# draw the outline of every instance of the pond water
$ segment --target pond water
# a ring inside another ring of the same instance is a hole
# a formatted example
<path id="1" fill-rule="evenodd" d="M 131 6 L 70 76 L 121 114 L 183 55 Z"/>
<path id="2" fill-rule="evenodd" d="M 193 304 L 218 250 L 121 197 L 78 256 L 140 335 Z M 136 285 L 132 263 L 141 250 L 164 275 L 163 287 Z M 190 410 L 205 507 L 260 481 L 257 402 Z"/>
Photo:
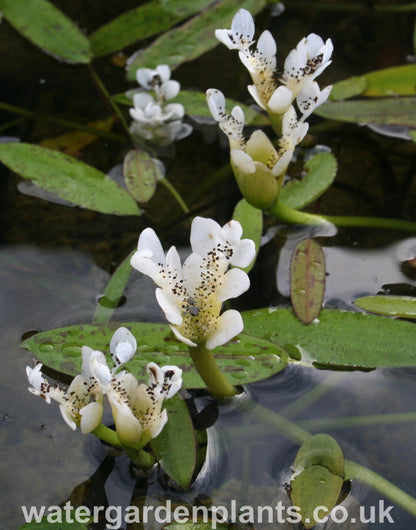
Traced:
<path id="1" fill-rule="evenodd" d="M 192 216 L 179 215 L 168 191 L 160 187 L 141 218 L 108 216 L 55 203 L 21 193 L 17 187 L 21 179 L 2 166 L 2 235 L 0 251 L 1 364 L 0 407 L 0 528 L 18 529 L 24 522 L 20 506 L 60 505 L 69 499 L 89 505 L 127 506 L 137 502 L 158 505 L 162 500 L 230 506 L 231 499 L 255 505 L 289 504 L 286 488 L 298 446 L 259 418 L 241 398 L 234 403 L 216 405 L 210 397 L 198 394 L 194 400 L 198 411 L 207 408 L 217 420 L 208 430 L 207 461 L 189 493 L 178 490 L 155 468 L 147 479 L 132 472 L 125 457 L 108 451 L 93 437 L 71 431 L 60 418 L 59 411 L 28 393 L 25 366 L 34 364 L 33 357 L 19 346 L 22 338 L 36 331 L 92 321 L 95 308 L 114 270 L 135 246 L 140 230 L 150 225 L 160 233 L 165 249 L 174 243 L 186 252 L 190 217 L 198 214 L 226 222 L 240 196 L 231 176 L 199 196 L 192 206 Z M 310 431 L 334 435 L 347 457 L 373 470 L 410 494 L 416 495 L 415 458 L 416 425 L 413 418 L 397 420 L 397 413 L 414 412 L 416 372 L 412 369 L 334 372 L 293 365 L 269 379 L 247 386 L 246 393 L 255 401 L 276 411 Z M 289 261 L 296 243 L 306 237 L 316 237 L 324 248 L 327 271 L 325 307 L 357 311 L 353 301 L 360 296 L 381 293 L 415 295 L 416 272 L 405 263 L 416 255 L 416 235 L 399 231 L 337 228 L 330 233 L 316 229 L 285 226 L 267 217 L 265 242 L 251 276 L 251 288 L 235 306 L 241 309 L 289 305 Z M 328 214 L 369 215 L 414 219 L 416 202 L 415 185 L 416 148 L 413 142 L 381 135 L 364 127 L 315 119 L 312 123 L 309 147 L 319 144 L 331 148 L 340 163 L 336 182 L 315 207 Z M 358 11 L 315 9 L 312 2 L 296 3 L 279 17 L 271 17 L 268 8 L 257 17 L 259 27 L 269 27 L 278 38 L 279 56 L 283 58 L 302 36 L 312 31 L 333 39 L 336 51 L 333 65 L 325 75 L 327 83 L 378 68 L 404 63 L 411 52 L 412 20 L 405 14 L 373 11 L 369 4 Z M 62 115 L 82 122 L 107 118 L 106 109 L 97 95 L 85 67 L 63 65 L 26 42 L 5 21 L 0 64 L 4 102 L 48 114 Z M 177 143 L 175 156 L 165 160 L 168 177 L 186 197 L 191 196 L 195 179 L 201 180 L 228 162 L 228 151 L 214 125 L 194 124 L 194 134 Z M 180 68 L 173 75 L 184 87 L 205 90 L 213 85 L 227 92 L 228 96 L 248 102 L 247 81 L 234 54 L 219 48 Z M 162 321 L 162 313 L 154 297 L 154 284 L 135 271 L 130 277 L 122 302 L 112 315 L 114 321 Z M 55 2 L 89 32 L 138 2 L 119 2 L 110 9 L 105 2 Z M 82 149 L 76 156 L 106 172 L 120 163 L 128 147 L 101 139 Z M 2 133 L 34 144 L 68 131 L 40 120 L 22 120 Z M 344 504 L 357 521 L 361 506 L 369 516 L 372 506 L 391 505 L 388 499 L 355 481 Z M 97 60 L 97 68 L 113 94 L 128 89 L 123 70 L 107 57 Z M 414 518 L 396 505 L 390 512 L 397 530 L 414 528 Z M 316 528 L 382 528 L 388 521 L 327 523 Z M 161 528 L 156 523 L 129 528 Z M 284 522 L 278 528 L 301 528 Z M 3 124 L 14 118 L 3 112 Z M 259 523 L 255 529 L 275 527 Z"/>

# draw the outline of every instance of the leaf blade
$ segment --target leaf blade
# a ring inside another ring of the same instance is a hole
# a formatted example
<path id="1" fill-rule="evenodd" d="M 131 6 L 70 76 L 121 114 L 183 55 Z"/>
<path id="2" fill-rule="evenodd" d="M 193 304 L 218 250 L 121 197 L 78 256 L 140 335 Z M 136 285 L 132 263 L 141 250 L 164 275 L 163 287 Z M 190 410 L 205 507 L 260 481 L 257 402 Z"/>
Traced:
<path id="1" fill-rule="evenodd" d="M 11 0 L 0 0 L 0 10 L 11 25 L 25 37 L 44 51 L 67 62 L 84 64 L 89 63 L 92 57 L 89 41 L 82 31 L 61 11 L 46 0 Z"/>
<path id="2" fill-rule="evenodd" d="M 97 169 L 63 153 L 30 144 L 20 143 L 0 144 L 0 161 L 25 179 L 29 179 L 44 189 L 79 206 L 103 213 L 119 215 L 140 215 L 140 211 L 134 199 L 122 188 Z"/>

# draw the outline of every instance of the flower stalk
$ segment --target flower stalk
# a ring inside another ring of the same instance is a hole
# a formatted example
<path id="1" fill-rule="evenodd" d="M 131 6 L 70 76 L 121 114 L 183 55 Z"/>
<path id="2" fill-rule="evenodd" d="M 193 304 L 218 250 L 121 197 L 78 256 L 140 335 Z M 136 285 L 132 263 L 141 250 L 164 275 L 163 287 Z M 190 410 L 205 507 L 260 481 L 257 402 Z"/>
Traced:
<path id="1" fill-rule="evenodd" d="M 203 343 L 194 347 L 189 347 L 189 352 L 196 369 L 209 390 L 216 398 L 221 399 L 234 396 L 237 392 L 236 388 L 231 384 L 220 369 L 215 360 L 212 351 L 207 349 Z"/>

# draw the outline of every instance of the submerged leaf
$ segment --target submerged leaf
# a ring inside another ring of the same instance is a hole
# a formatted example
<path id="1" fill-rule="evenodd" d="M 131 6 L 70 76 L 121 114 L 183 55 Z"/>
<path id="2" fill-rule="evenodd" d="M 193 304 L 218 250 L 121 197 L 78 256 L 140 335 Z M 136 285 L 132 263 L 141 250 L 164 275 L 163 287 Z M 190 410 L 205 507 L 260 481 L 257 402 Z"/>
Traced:
<path id="1" fill-rule="evenodd" d="M 140 211 L 134 199 L 122 188 L 100 171 L 74 158 L 59 152 L 34 145 L 22 143 L 0 144 L 0 161 L 25 179 L 29 179 L 42 188 L 53 193 L 57 196 L 81 207 L 108 214 L 125 215 L 140 215 Z"/>
<path id="2" fill-rule="evenodd" d="M 137 149 L 132 149 L 125 154 L 123 169 L 125 183 L 132 196 L 140 203 L 146 203 L 152 198 L 156 190 L 157 180 L 162 177 L 159 168 L 150 155 L 145 151 Z"/>
<path id="3" fill-rule="evenodd" d="M 136 354 L 130 362 L 126 364 L 127 369 L 144 381 L 147 381 L 146 366 L 150 361 L 162 365 L 176 365 L 184 370 L 183 379 L 185 388 L 205 388 L 205 385 L 194 368 L 187 347 L 175 339 L 168 325 L 147 323 L 124 323 L 111 322 L 107 324 L 89 324 L 60 328 L 43 332 L 35 335 L 23 342 L 22 346 L 32 352 L 36 358 L 47 366 L 61 372 L 74 376 L 81 371 L 81 346 L 86 345 L 107 353 L 111 338 L 115 330 L 121 326 L 127 327 L 136 338 L 138 346 Z M 237 385 L 264 379 L 280 371 L 287 365 L 288 359 L 286 352 L 268 340 L 241 333 L 237 339 L 214 350 L 214 355 L 220 367 L 232 384 Z M 107 359 L 111 362 L 109 354 Z"/>
<path id="4" fill-rule="evenodd" d="M 380 295 L 376 296 L 368 296 L 357 299 L 354 303 L 360 308 L 370 312 L 382 315 L 412 319 L 416 319 L 416 297 L 404 296 L 383 296 Z"/>
<path id="5" fill-rule="evenodd" d="M 167 411 L 168 415 L 168 421 L 159 436 L 151 441 L 151 448 L 162 468 L 167 474 L 172 479 L 184 489 L 188 489 L 192 480 L 196 466 L 197 446 L 194 428 L 192 422 L 188 408 L 181 395 L 176 395 L 172 398 L 164 401 L 164 407 Z"/>
<path id="6" fill-rule="evenodd" d="M 293 252 L 290 269 L 290 292 L 292 305 L 295 312 L 299 319 L 306 324 L 312 323 L 319 315 L 323 302 L 325 287 L 325 257 L 321 246 L 315 239 L 305 239 L 297 244 Z"/>
<path id="7" fill-rule="evenodd" d="M 95 56 L 99 56 L 115 52 L 137 41 L 145 39 L 162 32 L 172 27 L 183 19 L 196 13 L 210 4 L 213 0 L 198 0 L 177 2 L 169 1 L 151 0 L 151 1 L 125 12 L 98 29 L 90 36 L 90 40 L 93 52 Z"/>
<path id="8" fill-rule="evenodd" d="M 79 28 L 63 13 L 56 7 L 46 0 L 0 0 L 0 11 L 12 26 L 25 37 L 44 51 L 65 61 L 73 63 L 89 63 L 92 57 L 89 41 Z"/>
<path id="9" fill-rule="evenodd" d="M 302 180 L 298 181 L 290 181 L 284 185 L 279 194 L 279 199 L 284 205 L 294 209 L 302 209 L 321 196 L 331 185 L 335 179 L 337 168 L 337 160 L 331 153 L 318 153 L 305 163 L 305 169 L 306 173 Z"/>
<path id="10" fill-rule="evenodd" d="M 159 64 L 167 64 L 173 69 L 185 62 L 195 59 L 218 44 L 215 34 L 216 29 L 229 26 L 236 11 L 240 8 L 246 8 L 254 15 L 267 5 L 265 0 L 224 0 L 215 3 L 212 7 L 203 11 L 182 25 L 167 32 L 157 39 L 147 48 L 142 51 L 134 60 L 129 63 L 127 76 L 128 80 L 134 80 L 136 70 L 141 67 L 155 68 Z"/>

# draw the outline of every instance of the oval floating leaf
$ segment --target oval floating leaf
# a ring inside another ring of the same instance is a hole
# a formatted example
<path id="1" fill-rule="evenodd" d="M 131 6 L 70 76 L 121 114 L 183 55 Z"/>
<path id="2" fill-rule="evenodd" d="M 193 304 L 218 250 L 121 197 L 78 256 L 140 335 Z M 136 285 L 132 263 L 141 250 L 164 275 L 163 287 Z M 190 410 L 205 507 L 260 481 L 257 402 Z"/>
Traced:
<path id="1" fill-rule="evenodd" d="M 65 61 L 73 63 L 89 63 L 92 56 L 88 39 L 74 23 L 56 7 L 46 0 L 0 0 L 0 11 L 12 26 L 25 37 L 44 51 Z"/>
<path id="2" fill-rule="evenodd" d="M 325 257 L 321 246 L 315 239 L 305 239 L 297 244 L 294 250 L 292 257 L 290 269 L 290 292 L 292 305 L 295 312 L 299 319 L 306 324 L 313 322 L 319 315 L 323 302 L 325 287 Z"/>
<path id="3" fill-rule="evenodd" d="M 416 297 L 402 296 L 383 296 L 380 295 L 376 296 L 368 296 L 357 299 L 354 303 L 360 308 L 370 312 L 382 315 L 412 319 L 416 319 Z"/>
<path id="4" fill-rule="evenodd" d="M 324 309 L 320 312 L 319 323 L 307 326 L 298 320 L 293 311 L 286 309 L 268 309 L 248 311 L 243 314 L 245 334 L 250 334 L 272 341 L 283 348 L 295 348 L 304 361 L 308 361 L 320 367 L 356 369 L 367 369 L 379 367 L 397 367 L 416 366 L 415 328 L 413 323 L 390 318 L 353 312 Z"/>
<path id="5" fill-rule="evenodd" d="M 293 505 L 299 508 L 303 523 L 306 528 L 310 528 L 319 522 L 316 517 L 323 518 L 337 505 L 344 479 L 344 459 L 342 451 L 335 439 L 325 434 L 317 434 L 307 441 L 300 447 L 294 465 L 295 476 L 291 482 L 291 498 Z M 320 507 L 319 513 L 315 512 Z"/>
<path id="6" fill-rule="evenodd" d="M 284 185 L 279 194 L 279 201 L 281 201 L 287 206 L 294 209 L 301 209 L 308 205 L 321 196 L 331 185 L 335 179 L 337 168 L 337 160 L 331 153 L 319 153 L 310 159 L 305 165 L 306 174 L 301 181 L 290 181 Z"/>
<path id="7" fill-rule="evenodd" d="M 250 205 L 245 199 L 241 199 L 234 209 L 233 219 L 239 221 L 243 229 L 243 238 L 251 239 L 255 243 L 256 255 L 257 256 L 260 247 L 263 225 L 263 215 L 262 210 L 256 208 Z M 246 272 L 249 272 L 254 265 L 256 260 L 256 256 L 250 265 L 242 269 Z"/>
<path id="8" fill-rule="evenodd" d="M 115 52 L 137 41 L 145 39 L 162 32 L 172 27 L 185 18 L 196 13 L 210 4 L 213 0 L 202 0 L 189 2 L 189 0 L 179 2 L 169 1 L 152 0 L 152 1 L 128 11 L 122 14 L 98 29 L 90 36 L 90 40 L 94 56 L 99 56 Z"/>
<path id="9" fill-rule="evenodd" d="M 181 395 L 176 395 L 172 398 L 164 401 L 164 407 L 167 411 L 168 415 L 168 420 L 160 435 L 151 441 L 151 448 L 164 471 L 178 484 L 184 489 L 188 489 L 191 483 L 194 473 L 196 465 L 197 446 L 194 428 L 192 422 L 188 408 Z"/>
<path id="10" fill-rule="evenodd" d="M 315 113 L 325 118 L 342 121 L 363 124 L 377 124 L 400 125 L 416 128 L 416 97 L 401 97 L 399 98 L 379 98 L 371 100 L 358 100 L 338 102 L 326 103 L 317 109 Z"/>
<path id="11" fill-rule="evenodd" d="M 110 322 L 106 324 L 88 324 L 61 328 L 43 332 L 35 335 L 23 342 L 22 346 L 32 352 L 36 358 L 47 366 L 60 372 L 74 376 L 81 371 L 81 346 L 87 345 L 95 349 L 108 353 L 110 340 L 115 330 L 121 326 L 127 327 L 135 336 L 138 344 L 137 353 L 130 362 L 126 364 L 127 369 L 142 380 L 147 382 L 146 365 L 150 362 L 155 362 L 161 365 L 176 365 L 183 369 L 184 388 L 205 388 L 205 385 L 194 368 L 187 347 L 175 339 L 168 325 L 163 324 Z M 264 379 L 280 371 L 287 365 L 288 359 L 286 352 L 268 340 L 244 334 L 240 334 L 238 339 L 215 349 L 215 357 L 220 367 L 232 384 L 239 385 Z M 108 359 L 111 364 L 111 358 L 109 354 Z"/>
<path id="12" fill-rule="evenodd" d="M 123 169 L 125 183 L 132 196 L 140 203 L 146 203 L 152 198 L 156 190 L 157 180 L 163 177 L 158 166 L 147 152 L 137 149 L 132 149 L 125 155 Z"/>
<path id="13" fill-rule="evenodd" d="M 34 145 L 22 143 L 0 144 L 0 161 L 25 179 L 29 179 L 42 188 L 81 207 L 108 214 L 123 215 L 137 215 L 141 213 L 136 203 L 130 194 L 100 171 L 74 158 L 59 152 Z"/>
<path id="14" fill-rule="evenodd" d="M 215 4 L 210 8 L 203 11 L 182 25 L 167 32 L 157 39 L 128 64 L 127 80 L 134 80 L 136 71 L 139 67 L 147 67 L 154 68 L 159 64 L 167 64 L 173 69 L 185 62 L 196 58 L 218 44 L 215 35 L 215 29 L 230 27 L 231 21 L 236 11 L 240 8 L 246 8 L 254 15 L 267 5 L 265 0 L 224 0 Z"/>

